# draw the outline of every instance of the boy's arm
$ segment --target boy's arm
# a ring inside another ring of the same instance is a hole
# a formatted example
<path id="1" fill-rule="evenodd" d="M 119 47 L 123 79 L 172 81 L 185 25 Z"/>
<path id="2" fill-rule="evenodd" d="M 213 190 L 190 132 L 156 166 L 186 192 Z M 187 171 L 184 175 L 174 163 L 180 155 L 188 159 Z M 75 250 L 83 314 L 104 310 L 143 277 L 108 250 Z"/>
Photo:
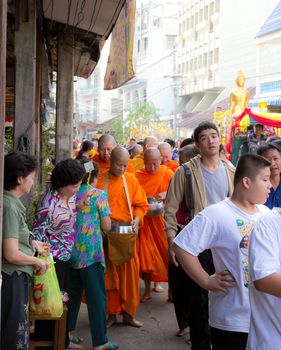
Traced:
<path id="1" fill-rule="evenodd" d="M 254 281 L 255 288 L 259 291 L 262 292 L 270 294 L 277 297 L 281 297 L 281 274 L 277 273 L 272 273 L 272 274 L 265 277 L 259 280 Z"/>
<path id="2" fill-rule="evenodd" d="M 235 282 L 231 274 L 227 271 L 222 271 L 214 274 L 210 276 L 207 273 L 202 267 L 197 256 L 193 256 L 193 255 L 185 251 L 179 247 L 174 243 L 173 247 L 177 257 L 182 267 L 187 274 L 201 287 L 207 290 L 216 291 L 221 291 L 227 293 L 229 288 L 235 287 Z"/>

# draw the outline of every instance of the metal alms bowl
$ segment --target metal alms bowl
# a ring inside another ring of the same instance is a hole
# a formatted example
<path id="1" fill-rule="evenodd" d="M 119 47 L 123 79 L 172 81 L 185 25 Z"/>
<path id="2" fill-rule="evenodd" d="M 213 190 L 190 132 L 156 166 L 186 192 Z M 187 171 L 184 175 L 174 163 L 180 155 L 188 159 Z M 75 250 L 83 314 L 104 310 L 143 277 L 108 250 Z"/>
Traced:
<path id="1" fill-rule="evenodd" d="M 122 222 L 112 222 L 111 228 L 111 232 L 123 234 L 134 233 L 132 225 L 130 223 Z"/>
<path id="2" fill-rule="evenodd" d="M 157 216 L 161 215 L 164 211 L 164 207 L 163 202 L 161 202 L 157 201 L 154 197 L 148 197 L 147 199 L 148 201 L 149 207 L 147 215 L 152 216 Z"/>

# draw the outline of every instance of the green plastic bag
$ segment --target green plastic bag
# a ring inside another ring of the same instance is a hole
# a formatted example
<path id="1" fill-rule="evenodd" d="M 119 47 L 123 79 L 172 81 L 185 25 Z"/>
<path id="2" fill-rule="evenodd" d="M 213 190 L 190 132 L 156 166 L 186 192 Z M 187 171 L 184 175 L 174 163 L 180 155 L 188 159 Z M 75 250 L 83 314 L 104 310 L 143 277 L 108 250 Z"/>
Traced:
<path id="1" fill-rule="evenodd" d="M 39 275 L 34 273 L 32 281 L 32 291 L 30 295 L 29 307 L 30 313 L 33 317 L 39 318 L 61 318 L 63 311 L 63 303 L 56 273 L 53 260 L 52 255 L 45 257 L 40 255 L 37 257 L 47 262 L 50 266 L 46 273 Z"/>

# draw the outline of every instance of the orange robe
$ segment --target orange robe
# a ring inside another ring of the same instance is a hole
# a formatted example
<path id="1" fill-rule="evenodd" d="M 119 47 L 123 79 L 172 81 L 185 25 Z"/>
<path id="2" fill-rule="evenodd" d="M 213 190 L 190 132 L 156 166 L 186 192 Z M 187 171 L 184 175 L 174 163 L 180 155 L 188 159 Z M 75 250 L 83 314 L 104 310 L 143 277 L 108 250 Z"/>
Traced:
<path id="1" fill-rule="evenodd" d="M 107 300 L 107 313 L 112 314 L 119 314 L 124 311 L 132 317 L 135 316 L 139 303 L 139 259 L 136 245 L 135 248 L 135 254 L 133 258 L 123 265 L 117 266 L 112 263 L 108 258 L 107 252 L 105 251 L 106 264 L 107 268 L 105 276 L 105 281 Z M 111 218 L 114 221 L 119 221 L 130 222 L 131 220 L 123 184 L 122 178 L 112 176 L 109 178 L 108 189 L 108 195 L 109 205 L 112 213 Z M 142 223 L 144 215 L 146 214 L 148 207 L 146 196 L 136 177 L 132 174 L 125 172 L 125 176 L 127 183 L 134 217 L 136 216 L 140 217 L 140 223 Z M 105 174 L 99 178 L 97 188 L 104 190 Z"/>
<path id="2" fill-rule="evenodd" d="M 179 166 L 179 163 L 178 162 L 174 160 L 170 160 L 168 164 L 166 166 L 171 170 L 174 172 L 176 171 Z"/>
<path id="3" fill-rule="evenodd" d="M 96 153 L 92 159 L 94 161 L 98 163 L 99 167 L 99 177 L 103 176 L 109 169 L 110 167 L 110 162 L 108 161 L 105 162 L 101 160 L 98 153 Z M 135 174 L 135 169 L 134 167 L 131 159 L 129 159 L 127 170 L 127 172 L 134 174 Z"/>
<path id="4" fill-rule="evenodd" d="M 143 152 L 133 158 L 132 160 L 134 168 L 135 168 L 135 171 L 142 169 L 144 166 L 144 156 Z"/>
<path id="5" fill-rule="evenodd" d="M 157 282 L 168 282 L 168 276 L 167 270 L 168 266 L 168 243 L 164 227 L 164 223 L 163 214 L 158 216 L 145 216 L 143 225 L 140 230 L 139 235 L 139 246 L 140 268 L 140 273 L 146 272 L 151 273 L 151 280 Z M 171 179 L 174 173 L 164 165 L 161 165 L 157 172 L 152 174 L 148 172 L 144 168 L 136 172 L 136 176 L 148 197 L 154 197 L 159 193 L 167 191 Z"/>

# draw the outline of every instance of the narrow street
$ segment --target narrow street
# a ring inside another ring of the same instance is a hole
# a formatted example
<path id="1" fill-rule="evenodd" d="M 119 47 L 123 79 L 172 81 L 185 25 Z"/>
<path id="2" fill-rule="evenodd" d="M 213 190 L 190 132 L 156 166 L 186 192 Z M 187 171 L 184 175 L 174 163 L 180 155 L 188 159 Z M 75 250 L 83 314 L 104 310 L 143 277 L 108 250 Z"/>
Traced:
<path id="1" fill-rule="evenodd" d="M 167 286 L 163 283 L 165 289 L 165 293 L 153 293 L 152 299 L 143 304 L 141 302 L 136 319 L 144 321 L 144 325 L 141 329 L 125 326 L 120 322 L 109 329 L 108 334 L 110 339 L 118 342 L 121 350 L 135 350 L 139 349 L 146 350 L 188 350 L 191 348 L 187 343 L 187 336 L 180 338 L 176 337 L 175 334 L 178 328 L 172 303 L 167 302 Z M 91 349 L 91 343 L 87 313 L 87 309 L 84 303 L 81 307 L 76 334 L 84 338 L 84 349 Z M 118 320 L 121 322 L 121 318 Z"/>

